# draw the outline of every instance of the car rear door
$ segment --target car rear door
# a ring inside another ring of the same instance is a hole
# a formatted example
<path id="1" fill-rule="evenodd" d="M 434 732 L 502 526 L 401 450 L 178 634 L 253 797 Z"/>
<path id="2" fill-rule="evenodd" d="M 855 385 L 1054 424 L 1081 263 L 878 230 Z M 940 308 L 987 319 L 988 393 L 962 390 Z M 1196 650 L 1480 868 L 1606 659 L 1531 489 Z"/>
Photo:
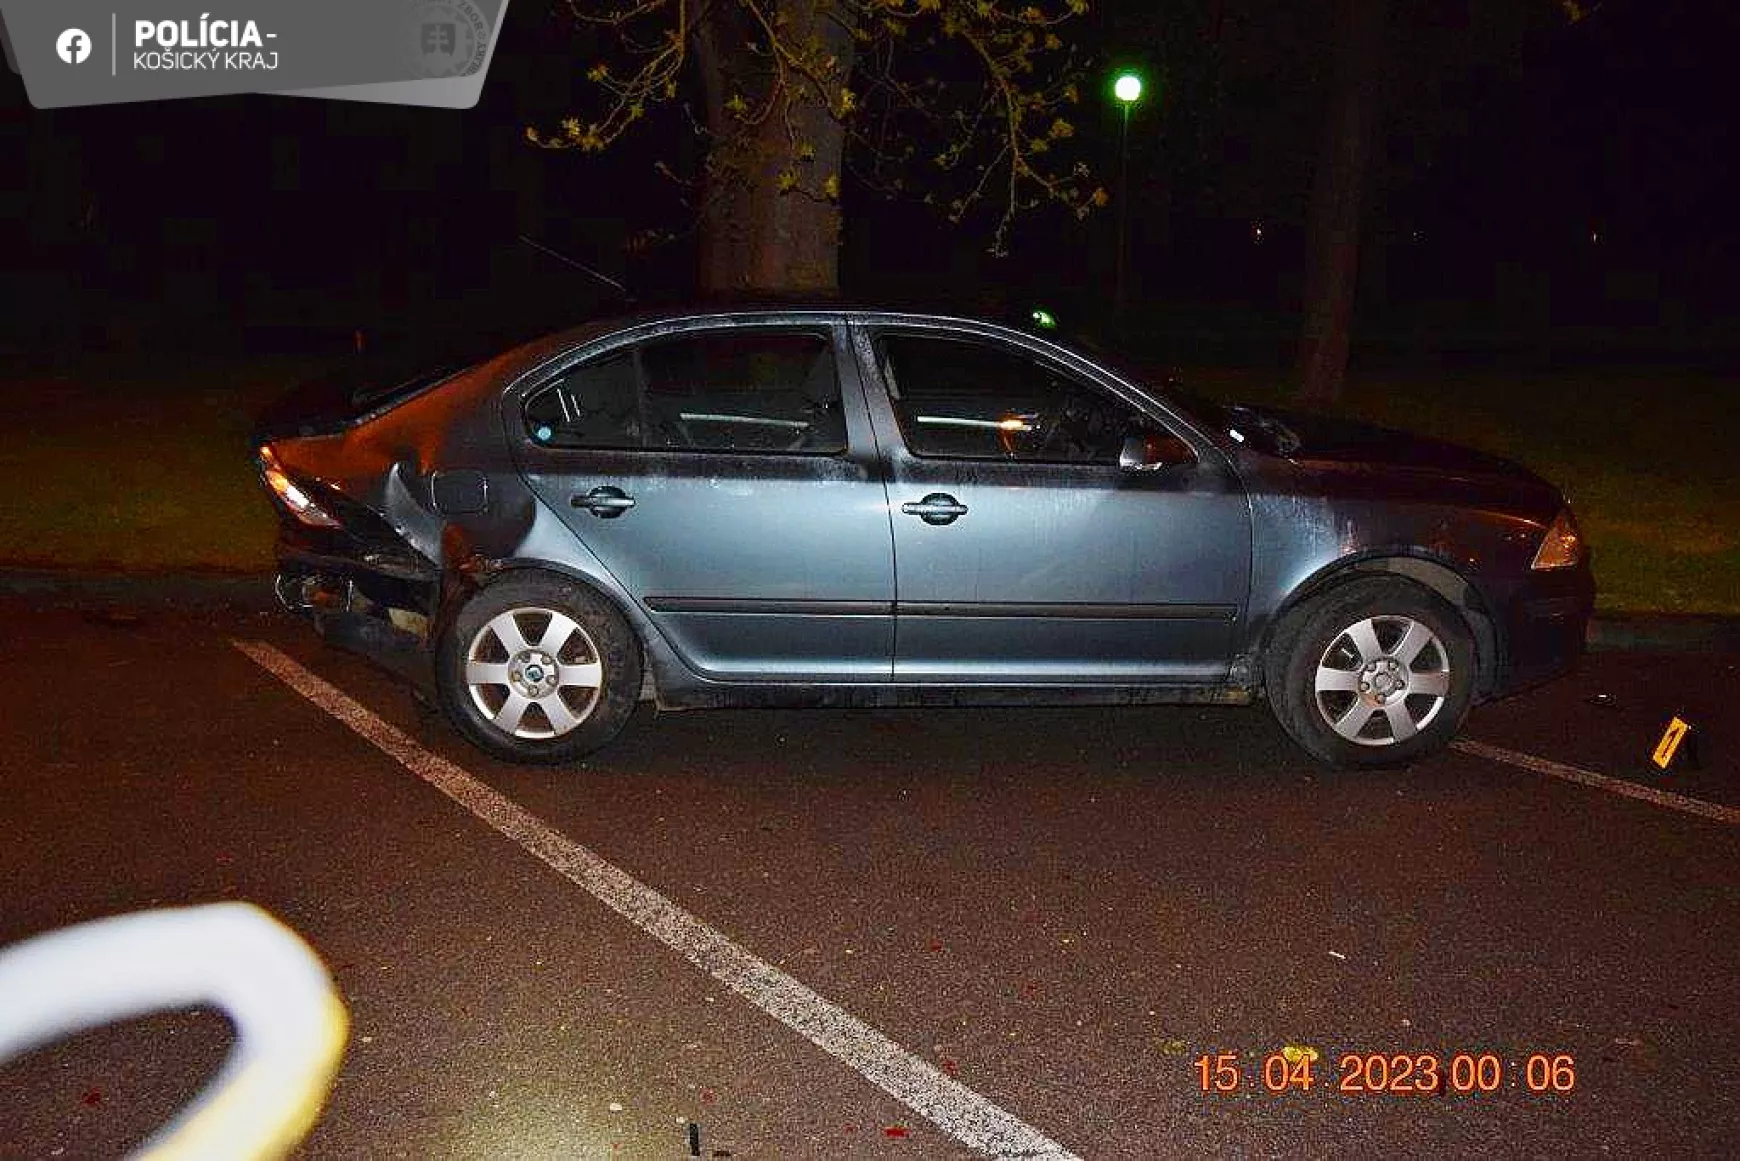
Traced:
<path id="1" fill-rule="evenodd" d="M 995 333 L 932 326 L 867 327 L 858 344 L 871 410 L 886 457 L 897 569 L 896 681 L 1205 683 L 1224 679 L 1230 668 L 1234 622 L 1243 612 L 1249 585 L 1250 533 L 1246 501 L 1235 474 L 1211 444 L 1095 368 Z M 1133 433 L 1167 465 L 1138 471 L 1119 468 L 1124 439 Z"/>
<path id="2" fill-rule="evenodd" d="M 519 393 L 516 434 L 530 486 L 637 601 L 686 663 L 703 675 L 726 680 L 886 680 L 891 672 L 893 577 L 891 532 L 870 423 L 845 328 L 832 320 L 791 323 L 732 320 L 637 335 L 600 345 Z"/>

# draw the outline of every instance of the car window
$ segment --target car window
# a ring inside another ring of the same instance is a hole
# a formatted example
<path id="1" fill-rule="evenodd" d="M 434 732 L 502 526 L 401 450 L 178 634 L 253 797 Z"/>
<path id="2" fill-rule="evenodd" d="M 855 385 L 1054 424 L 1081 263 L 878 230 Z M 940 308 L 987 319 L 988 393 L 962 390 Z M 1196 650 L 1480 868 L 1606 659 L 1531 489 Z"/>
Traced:
<path id="1" fill-rule="evenodd" d="M 846 430 L 831 340 L 827 333 L 736 329 L 657 340 L 571 369 L 528 401 L 524 413 L 532 439 L 547 446 L 832 455 L 846 449 Z"/>
<path id="2" fill-rule="evenodd" d="M 648 343 L 639 354 L 645 382 L 646 440 L 648 447 L 713 451 L 835 454 L 845 449 L 846 437 L 839 383 L 829 335 L 816 333 L 732 330 Z"/>
<path id="3" fill-rule="evenodd" d="M 920 457 L 1010 460 L 1116 466 L 1125 436 L 1133 434 L 1170 436 L 1159 426 L 1121 400 L 1038 359 L 1007 348 L 966 339 L 888 333 L 880 341 L 884 374 L 907 448 Z"/>
<path id="4" fill-rule="evenodd" d="M 535 441 L 554 447 L 640 448 L 643 428 L 635 367 L 630 354 L 621 353 L 569 369 L 527 403 L 525 410 L 526 429 Z"/>

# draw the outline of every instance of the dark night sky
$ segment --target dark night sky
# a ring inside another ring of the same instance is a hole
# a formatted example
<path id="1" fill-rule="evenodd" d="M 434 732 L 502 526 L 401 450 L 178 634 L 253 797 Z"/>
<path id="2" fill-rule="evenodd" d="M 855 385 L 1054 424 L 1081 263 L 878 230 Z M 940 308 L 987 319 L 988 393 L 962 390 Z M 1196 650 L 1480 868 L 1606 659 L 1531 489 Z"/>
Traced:
<path id="1" fill-rule="evenodd" d="M 624 252 L 627 233 L 681 224 L 677 192 L 651 172 L 648 142 L 594 160 L 537 153 L 519 142 L 527 121 L 551 122 L 570 106 L 575 44 L 544 5 L 525 0 L 513 4 L 481 106 L 461 113 L 260 97 L 46 112 L 30 110 L 17 77 L 0 79 L 0 236 L 9 254 L 6 294 L 15 331 L 79 327 L 121 342 L 144 333 L 262 334 L 444 316 L 494 301 L 501 312 L 549 326 L 597 307 L 595 284 L 512 243 L 526 229 L 654 296 L 683 292 L 690 258 L 682 243 L 638 255 Z M 1374 182 L 1360 328 L 1367 340 L 1431 330 L 1451 346 L 1502 331 L 1578 328 L 1643 333 L 1661 350 L 1728 345 L 1739 300 L 1731 272 L 1740 261 L 1731 73 L 1740 15 L 1710 0 L 1607 0 L 1573 27 L 1542 3 L 1541 18 L 1495 25 L 1482 14 L 1497 0 L 1396 0 L 1381 173 Z M 1267 4 L 1181 0 L 1156 19 L 1147 0 L 1101 0 L 1086 33 L 1107 57 L 1142 61 L 1162 83 L 1161 109 L 1143 109 L 1133 129 L 1134 233 L 1142 294 L 1167 319 L 1235 319 L 1221 330 L 1284 331 L 1298 294 L 1301 214 L 1320 131 L 1331 3 Z M 1041 216 L 1021 227 L 1012 260 L 986 258 L 983 232 L 950 231 L 919 207 L 881 205 L 848 189 L 847 292 L 875 294 L 918 282 L 976 298 L 987 283 L 1092 300 L 1109 270 L 1111 215 L 1079 227 Z M 1116 172 L 1115 117 L 1083 117 L 1082 149 L 1101 172 Z M 1204 56 L 1206 21 L 1219 13 L 1213 57 Z"/>

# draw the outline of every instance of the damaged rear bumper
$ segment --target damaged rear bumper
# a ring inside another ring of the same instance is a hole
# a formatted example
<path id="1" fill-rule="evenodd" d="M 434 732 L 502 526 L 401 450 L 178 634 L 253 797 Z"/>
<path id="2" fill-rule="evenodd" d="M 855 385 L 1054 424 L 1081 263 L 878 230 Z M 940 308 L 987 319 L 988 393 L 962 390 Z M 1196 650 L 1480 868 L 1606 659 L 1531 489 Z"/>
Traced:
<path id="1" fill-rule="evenodd" d="M 346 558 L 295 552 L 281 554 L 273 590 L 284 609 L 310 620 L 324 640 L 363 656 L 430 693 L 434 687 L 429 645 L 432 618 L 438 603 L 439 576 L 400 566 L 383 568 Z"/>

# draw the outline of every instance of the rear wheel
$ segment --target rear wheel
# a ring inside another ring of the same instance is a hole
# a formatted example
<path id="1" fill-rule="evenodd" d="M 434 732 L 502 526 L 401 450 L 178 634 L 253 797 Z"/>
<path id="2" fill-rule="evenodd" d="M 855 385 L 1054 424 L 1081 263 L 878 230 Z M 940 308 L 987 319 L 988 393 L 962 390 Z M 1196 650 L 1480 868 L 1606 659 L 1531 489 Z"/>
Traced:
<path id="1" fill-rule="evenodd" d="M 444 712 L 466 738 L 488 753 L 508 761 L 551 764 L 570 761 L 605 745 L 617 735 L 632 713 L 641 685 L 640 649 L 631 629 L 617 612 L 588 589 L 557 577 L 542 574 L 509 577 L 481 590 L 464 605 L 437 646 L 437 688 Z"/>
<path id="2" fill-rule="evenodd" d="M 1472 638 L 1460 615 L 1437 595 L 1407 581 L 1373 577 L 1343 584 L 1297 608 L 1279 627 L 1267 657 L 1265 677 L 1270 705 L 1281 725 L 1294 740 L 1319 760 L 1341 766 L 1385 766 L 1405 764 L 1436 752 L 1451 742 L 1473 702 L 1476 662 Z"/>

